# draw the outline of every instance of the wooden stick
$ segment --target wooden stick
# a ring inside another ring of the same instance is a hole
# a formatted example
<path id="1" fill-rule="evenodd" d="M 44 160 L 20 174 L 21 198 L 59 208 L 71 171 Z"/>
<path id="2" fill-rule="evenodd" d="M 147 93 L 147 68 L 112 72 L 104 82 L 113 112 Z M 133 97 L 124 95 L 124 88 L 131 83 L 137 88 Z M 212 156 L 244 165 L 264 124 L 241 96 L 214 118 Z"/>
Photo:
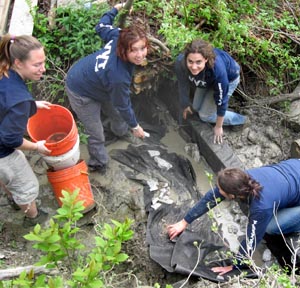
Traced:
<path id="1" fill-rule="evenodd" d="M 48 269 L 44 267 L 46 266 L 36 266 L 30 265 L 28 266 L 20 267 L 5 269 L 1 269 L 0 272 L 0 280 L 10 279 L 13 278 L 18 277 L 23 271 L 27 271 L 25 272 L 28 273 L 31 271 L 33 271 L 35 275 L 36 274 L 43 274 L 42 273 L 50 275 L 55 275 L 59 274 L 59 271 L 54 269 Z"/>

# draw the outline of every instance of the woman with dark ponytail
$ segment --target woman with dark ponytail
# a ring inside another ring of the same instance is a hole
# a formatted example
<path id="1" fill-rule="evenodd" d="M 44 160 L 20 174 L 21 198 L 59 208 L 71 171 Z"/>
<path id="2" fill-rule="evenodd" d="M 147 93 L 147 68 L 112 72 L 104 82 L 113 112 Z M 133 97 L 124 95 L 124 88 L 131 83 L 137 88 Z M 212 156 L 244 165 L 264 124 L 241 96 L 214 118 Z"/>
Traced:
<path id="1" fill-rule="evenodd" d="M 37 198 L 39 190 L 39 183 L 27 160 L 22 150 L 33 151 L 44 154 L 51 153 L 44 145 L 45 141 L 31 142 L 23 137 L 25 133 L 28 119 L 36 113 L 37 109 L 50 109 L 51 103 L 44 101 L 35 101 L 33 98 L 26 85 L 26 80 L 39 80 L 45 71 L 45 55 L 43 46 L 37 39 L 29 35 L 14 36 L 7 34 L 0 38 L 0 183 L 8 195 L 9 202 L 15 210 L 21 209 L 25 215 L 23 226 L 27 227 L 44 222 L 47 218 L 47 213 L 37 208 L 35 200 Z"/>
<path id="2" fill-rule="evenodd" d="M 277 164 L 255 168 L 244 171 L 238 168 L 227 168 L 220 171 L 217 176 L 217 184 L 214 189 L 207 192 L 194 207 L 191 208 L 182 220 L 174 224 L 168 226 L 168 233 L 171 240 L 185 230 L 187 226 L 207 212 L 225 199 L 230 200 L 238 200 L 244 202 L 249 206 L 248 217 L 248 223 L 246 237 L 241 243 L 239 251 L 237 255 L 237 264 L 223 267 L 215 267 L 211 270 L 222 275 L 236 268 L 240 268 L 244 266 L 239 259 L 249 259 L 253 253 L 256 247 L 265 235 L 278 235 L 282 234 L 286 235 L 295 232 L 300 232 L 300 159 L 290 159 Z"/>

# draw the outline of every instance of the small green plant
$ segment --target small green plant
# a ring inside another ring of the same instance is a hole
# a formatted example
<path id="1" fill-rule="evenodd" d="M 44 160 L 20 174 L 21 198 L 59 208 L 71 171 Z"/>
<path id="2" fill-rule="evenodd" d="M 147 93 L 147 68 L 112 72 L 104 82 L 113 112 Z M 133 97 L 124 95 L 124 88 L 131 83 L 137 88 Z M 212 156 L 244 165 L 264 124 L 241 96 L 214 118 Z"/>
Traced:
<path id="1" fill-rule="evenodd" d="M 160 284 L 156 283 L 154 284 L 154 288 L 161 288 Z M 164 287 L 167 288 L 172 288 L 173 286 L 168 284 Z"/>
<path id="2" fill-rule="evenodd" d="M 217 233 L 218 233 L 219 229 L 219 225 L 215 219 L 217 218 L 214 211 L 211 206 L 212 203 L 207 203 L 207 206 L 208 210 L 207 214 L 209 218 L 212 222 L 211 227 L 210 227 L 212 232 Z M 211 189 L 213 189 L 213 174 L 206 171 L 205 172 L 205 173 L 208 179 Z M 221 202 L 221 198 L 216 198 L 215 196 L 215 203 L 219 203 Z"/>
<path id="3" fill-rule="evenodd" d="M 88 142 L 88 138 L 90 136 L 84 133 L 84 128 L 82 123 L 78 121 L 77 122 L 78 131 L 79 135 L 80 143 L 85 144 L 89 143 Z"/>
<path id="4" fill-rule="evenodd" d="M 95 247 L 86 255 L 83 253 L 86 248 L 77 237 L 81 229 L 76 226 L 77 221 L 84 215 L 81 213 L 84 209 L 83 202 L 77 200 L 79 189 L 76 189 L 72 194 L 62 190 L 62 207 L 57 210 L 57 214 L 50 219 L 49 227 L 43 229 L 38 223 L 30 233 L 24 236 L 25 239 L 35 243 L 33 247 L 41 252 L 42 255 L 36 265 L 43 265 L 47 268 L 54 268 L 68 270 L 67 279 L 61 276 L 53 277 L 42 275 L 36 276 L 33 270 L 28 273 L 22 272 L 16 280 L 0 282 L 0 287 L 42 287 L 46 288 L 75 287 L 93 287 L 97 288 L 106 287 L 105 279 L 107 278 L 107 273 L 114 274 L 114 267 L 128 259 L 128 255 L 122 252 L 122 243 L 129 240 L 133 237 L 133 232 L 130 228 L 134 221 L 127 219 L 122 223 L 112 219 L 113 226 L 106 224 L 103 225 L 103 230 L 99 231 L 99 235 L 95 237 Z"/>

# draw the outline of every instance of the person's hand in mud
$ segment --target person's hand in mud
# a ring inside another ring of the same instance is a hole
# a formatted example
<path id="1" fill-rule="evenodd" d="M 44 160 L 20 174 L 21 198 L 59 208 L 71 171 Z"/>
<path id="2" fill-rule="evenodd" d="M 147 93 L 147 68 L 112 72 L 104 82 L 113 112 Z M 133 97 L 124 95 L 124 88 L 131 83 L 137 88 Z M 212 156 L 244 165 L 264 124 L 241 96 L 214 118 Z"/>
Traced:
<path id="1" fill-rule="evenodd" d="M 231 265 L 229 266 L 224 266 L 226 267 L 219 266 L 221 267 L 215 267 L 211 268 L 212 271 L 216 273 L 219 273 L 220 277 L 221 276 L 233 270 L 233 266 Z"/>
<path id="2" fill-rule="evenodd" d="M 52 104 L 53 103 L 51 103 L 47 101 L 35 101 L 36 103 L 37 108 L 40 109 L 50 109 Z"/>
<path id="3" fill-rule="evenodd" d="M 169 234 L 170 240 L 173 240 L 176 236 L 180 234 L 185 230 L 188 225 L 188 224 L 183 218 L 182 220 L 174 224 L 167 226 L 168 236 Z"/>
<path id="4" fill-rule="evenodd" d="M 135 137 L 144 139 L 145 137 L 144 131 L 142 127 L 139 125 L 136 127 L 131 129 L 133 134 Z"/>
<path id="5" fill-rule="evenodd" d="M 193 114 L 193 112 L 190 106 L 188 106 L 188 107 L 184 109 L 183 114 L 183 119 L 185 119 L 186 120 L 188 116 L 188 114 Z"/>

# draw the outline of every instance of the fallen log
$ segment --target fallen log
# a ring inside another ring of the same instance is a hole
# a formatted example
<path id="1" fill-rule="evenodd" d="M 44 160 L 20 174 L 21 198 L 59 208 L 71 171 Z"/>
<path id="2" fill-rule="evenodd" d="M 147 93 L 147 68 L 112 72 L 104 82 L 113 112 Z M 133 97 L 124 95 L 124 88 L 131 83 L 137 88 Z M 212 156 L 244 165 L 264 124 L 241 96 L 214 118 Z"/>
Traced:
<path id="1" fill-rule="evenodd" d="M 44 266 L 36 266 L 30 265 L 28 266 L 20 267 L 5 269 L 1 269 L 0 272 L 0 280 L 5 280 L 15 278 L 19 276 L 22 272 L 26 271 L 26 273 L 28 273 L 32 271 L 35 273 L 33 274 L 39 274 L 56 275 L 60 273 L 58 270 L 54 269 L 49 269 Z"/>
<path id="2" fill-rule="evenodd" d="M 300 81 L 298 85 L 292 93 L 286 94 L 281 94 L 273 97 L 269 97 L 261 99 L 256 99 L 256 104 L 263 105 L 270 105 L 285 101 L 290 101 L 299 100 L 300 98 Z"/>
<path id="3" fill-rule="evenodd" d="M 265 105 L 270 105 L 285 101 L 290 101 L 299 100 L 300 98 L 300 92 L 297 93 L 293 92 L 294 93 L 285 94 L 281 94 L 277 96 L 273 97 L 269 97 L 265 99 L 262 99 L 258 100 L 258 104 Z"/>

